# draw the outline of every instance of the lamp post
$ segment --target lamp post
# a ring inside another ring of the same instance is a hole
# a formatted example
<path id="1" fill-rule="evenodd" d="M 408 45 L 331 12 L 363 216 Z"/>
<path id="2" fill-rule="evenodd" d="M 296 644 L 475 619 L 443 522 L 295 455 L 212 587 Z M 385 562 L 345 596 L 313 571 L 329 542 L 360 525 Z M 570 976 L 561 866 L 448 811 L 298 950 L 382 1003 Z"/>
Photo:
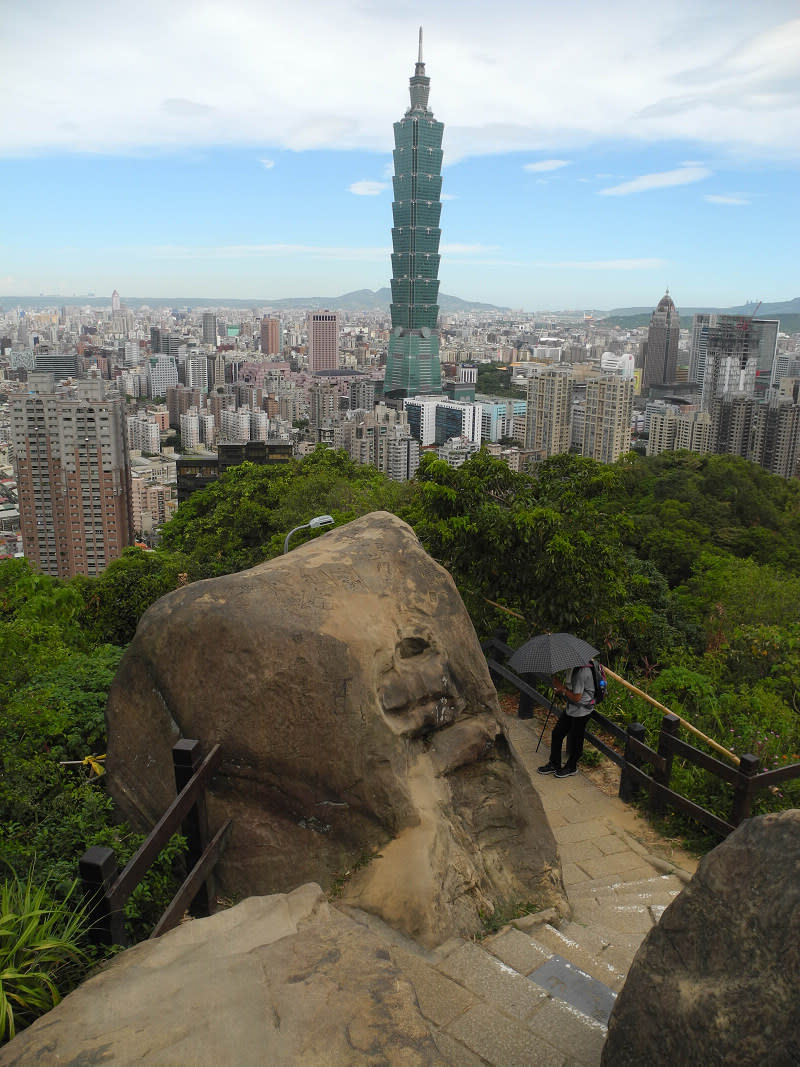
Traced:
<path id="1" fill-rule="evenodd" d="M 335 520 L 331 515 L 321 515 L 313 518 L 307 523 L 296 527 L 289 531 L 285 538 L 283 552 L 284 554 L 288 553 L 289 547 L 289 542 L 292 535 L 300 530 L 309 528 L 314 529 L 333 524 Z"/>

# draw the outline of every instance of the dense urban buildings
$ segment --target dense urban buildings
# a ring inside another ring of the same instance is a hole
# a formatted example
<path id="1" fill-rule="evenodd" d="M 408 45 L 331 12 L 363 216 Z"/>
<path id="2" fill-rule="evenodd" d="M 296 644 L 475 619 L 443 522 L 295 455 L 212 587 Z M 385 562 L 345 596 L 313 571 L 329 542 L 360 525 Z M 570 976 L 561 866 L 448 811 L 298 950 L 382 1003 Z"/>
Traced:
<path id="1" fill-rule="evenodd" d="M 391 327 L 384 382 L 384 395 L 389 399 L 441 393 L 438 322 L 438 282 L 440 236 L 442 146 L 443 124 L 435 120 L 428 106 L 430 80 L 425 74 L 422 50 L 422 32 L 420 28 L 418 59 L 410 83 L 410 105 L 402 119 L 394 124 L 394 152 L 391 305 Z"/>

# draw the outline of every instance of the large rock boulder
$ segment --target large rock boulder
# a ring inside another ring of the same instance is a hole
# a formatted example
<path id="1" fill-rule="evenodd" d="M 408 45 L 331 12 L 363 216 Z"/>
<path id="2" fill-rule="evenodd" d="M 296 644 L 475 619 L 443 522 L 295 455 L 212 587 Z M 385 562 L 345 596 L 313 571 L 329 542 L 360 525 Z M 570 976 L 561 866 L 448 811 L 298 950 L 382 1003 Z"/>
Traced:
<path id="1" fill-rule="evenodd" d="M 143 617 L 112 686 L 107 707 L 109 785 L 122 811 L 140 827 L 152 826 L 173 797 L 171 746 L 179 737 L 198 738 L 206 749 L 219 742 L 225 757 L 208 796 L 212 832 L 230 817 L 234 828 L 218 873 L 223 893 L 235 897 L 286 891 L 305 881 L 345 885 L 345 899 L 377 914 L 429 945 L 474 930 L 496 901 L 545 899 L 554 888 L 549 871 L 557 866 L 555 844 L 539 800 L 499 725 L 496 694 L 468 615 L 448 573 L 424 552 L 410 527 L 388 513 L 374 513 L 249 571 L 194 584 L 160 599 Z"/>
<path id="2" fill-rule="evenodd" d="M 734 1064 L 738 1067 L 787 1067 L 800 1064 L 800 813 L 794 810 L 748 820 L 702 860 L 692 881 L 664 913 L 639 950 L 611 1016 L 602 1062 L 605 1067 L 673 1067 L 677 1064 Z"/>
<path id="3" fill-rule="evenodd" d="M 306 885 L 287 895 L 250 899 L 211 918 L 190 922 L 157 939 L 128 950 L 0 1051 L 1 1067 L 101 1067 L 163 1067 L 169 1065 L 260 1067 L 339 1067 L 343 1064 L 367 1067 L 388 1063 L 419 1067 L 445 1067 L 426 1022 L 420 1013 L 412 981 L 404 975 L 402 965 L 374 934 L 329 906 L 318 886 Z"/>

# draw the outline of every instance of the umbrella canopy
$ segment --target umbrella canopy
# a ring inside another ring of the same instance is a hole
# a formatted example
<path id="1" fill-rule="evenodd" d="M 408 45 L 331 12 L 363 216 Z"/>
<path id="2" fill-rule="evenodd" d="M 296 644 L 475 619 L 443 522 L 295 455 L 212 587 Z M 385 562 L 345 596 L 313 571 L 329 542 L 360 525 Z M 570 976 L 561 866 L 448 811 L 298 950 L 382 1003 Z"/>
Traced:
<path id="1" fill-rule="evenodd" d="M 530 639 L 516 650 L 509 660 L 509 666 L 519 674 L 528 673 L 551 675 L 570 668 L 587 664 L 599 651 L 582 639 L 569 633 L 540 634 Z"/>

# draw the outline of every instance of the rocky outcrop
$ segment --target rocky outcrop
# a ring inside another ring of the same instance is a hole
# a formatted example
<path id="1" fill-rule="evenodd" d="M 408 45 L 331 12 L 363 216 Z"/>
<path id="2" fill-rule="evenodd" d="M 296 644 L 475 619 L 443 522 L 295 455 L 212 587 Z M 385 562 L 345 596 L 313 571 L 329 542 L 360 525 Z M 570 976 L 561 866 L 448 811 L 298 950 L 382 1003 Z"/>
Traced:
<path id="1" fill-rule="evenodd" d="M 401 1064 L 411 1067 L 445 1067 L 426 1023 L 420 1014 L 413 986 L 382 941 L 364 927 L 328 906 L 319 886 L 305 885 L 287 896 L 249 899 L 210 918 L 186 923 L 158 939 L 128 949 L 0 1052 L 1 1067 L 93 1067 L 108 1063 L 120 1067 L 161 1067 L 171 1065 L 258 1067 L 288 1067 Z"/>
<path id="2" fill-rule="evenodd" d="M 508 744 L 499 721 L 496 694 L 468 615 L 449 575 L 424 552 L 411 529 L 393 515 L 375 513 L 329 533 L 284 556 L 246 572 L 194 584 L 164 597 L 145 614 L 114 681 L 107 706 L 109 786 L 122 811 L 142 828 L 152 825 L 173 797 L 170 747 L 178 737 L 198 738 L 206 748 L 221 744 L 224 761 L 212 784 L 207 805 L 212 831 L 232 817 L 233 831 L 219 870 L 221 890 L 234 897 L 285 891 L 310 880 L 328 887 L 346 877 L 345 899 L 375 913 L 429 946 L 473 931 L 498 900 L 549 902 L 560 891 L 550 872 L 557 867 L 555 843 L 536 793 Z"/>
<path id="3" fill-rule="evenodd" d="M 692 881 L 664 913 L 639 950 L 611 1016 L 602 1062 L 605 1067 L 638 1067 L 642 1064 L 669 1067 L 679 1064 L 735 1064 L 739 1067 L 786 1067 L 800 1063 L 800 811 L 794 810 L 748 820 L 702 860 Z"/>

